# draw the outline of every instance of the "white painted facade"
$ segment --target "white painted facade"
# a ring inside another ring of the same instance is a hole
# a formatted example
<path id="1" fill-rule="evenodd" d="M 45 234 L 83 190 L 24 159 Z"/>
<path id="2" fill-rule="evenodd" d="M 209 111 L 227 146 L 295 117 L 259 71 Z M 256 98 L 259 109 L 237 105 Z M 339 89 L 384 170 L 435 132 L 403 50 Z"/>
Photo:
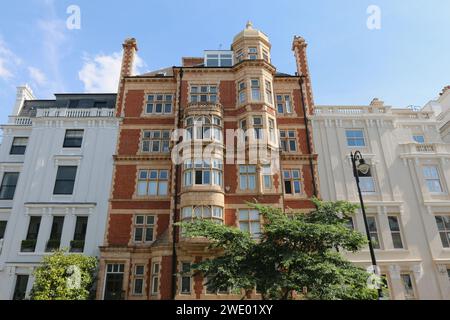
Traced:
<path id="1" fill-rule="evenodd" d="M 9 123 L 1 126 L 3 130 L 3 139 L 0 149 L 0 182 L 5 172 L 20 172 L 13 200 L 0 200 L 0 221 L 8 221 L 0 254 L 0 299 L 12 299 L 16 283 L 17 275 L 30 275 L 27 286 L 26 295 L 28 296 L 33 284 L 32 272 L 44 255 L 49 254 L 46 250 L 54 216 L 63 216 L 64 220 L 60 242 L 60 248 L 69 248 L 73 239 L 76 220 L 78 216 L 88 217 L 83 254 L 97 257 L 104 238 L 113 167 L 113 155 L 115 151 L 118 132 L 118 119 L 114 117 L 114 109 L 109 107 L 87 108 L 69 108 L 57 101 L 61 99 L 102 99 L 108 95 L 62 95 L 54 101 L 49 101 L 51 107 L 43 107 L 47 102 L 36 100 L 37 106 L 35 114 L 23 115 L 24 103 L 31 104 L 32 94 L 28 87 L 20 87 L 18 91 L 17 101 Z M 72 195 L 54 195 L 53 190 L 58 169 L 60 165 L 77 166 L 76 176 Z M 40 226 L 34 252 L 21 252 L 21 244 L 27 235 L 30 217 L 41 216 Z M 63 148 L 63 143 L 67 129 L 84 129 L 81 148 Z M 24 155 L 9 155 L 14 137 L 28 137 L 27 147 Z M 108 99 L 115 100 L 115 95 L 109 95 Z"/>
<path id="2" fill-rule="evenodd" d="M 365 182 L 367 192 L 363 193 L 367 214 L 375 220 L 380 248 L 375 250 L 376 258 L 382 274 L 387 275 L 391 299 L 450 299 L 450 248 L 444 246 L 437 224 L 436 216 L 448 216 L 450 212 L 450 144 L 445 143 L 440 135 L 439 129 L 441 125 L 433 111 L 427 110 L 416 111 L 409 109 L 393 109 L 375 98 L 369 106 L 316 106 L 315 114 L 312 118 L 315 149 L 318 154 L 320 187 L 321 197 L 325 200 L 345 200 L 359 204 L 359 199 L 350 159 L 350 152 L 359 150 L 371 167 L 373 187 Z M 371 265 L 369 251 L 366 249 L 357 254 L 345 253 L 350 260 L 365 267 Z M 354 227 L 365 234 L 364 223 L 360 212 L 353 219 Z M 389 223 L 396 218 L 400 226 L 400 232 L 392 232 Z M 430 170 L 438 175 L 438 180 L 425 180 L 430 177 Z M 408 275 L 414 292 L 408 292 L 407 285 Z M 353 136 L 358 136 L 361 131 L 363 135 L 363 143 Z M 397 240 L 397 248 L 394 248 L 394 236 Z M 401 249 L 398 240 L 398 233 L 401 238 Z M 439 181 L 441 189 L 436 185 Z M 416 142 L 414 137 L 421 142 Z"/>

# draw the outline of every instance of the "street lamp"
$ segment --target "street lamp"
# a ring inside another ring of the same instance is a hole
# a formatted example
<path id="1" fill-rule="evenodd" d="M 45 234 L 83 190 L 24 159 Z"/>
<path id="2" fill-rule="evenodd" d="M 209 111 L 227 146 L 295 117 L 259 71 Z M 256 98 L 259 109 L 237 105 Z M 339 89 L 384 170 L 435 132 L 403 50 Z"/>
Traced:
<path id="1" fill-rule="evenodd" d="M 369 228 L 362 195 L 359 182 L 360 182 L 359 177 L 359 172 L 363 174 L 367 174 L 370 169 L 370 165 L 366 163 L 360 151 L 355 151 L 355 153 L 351 152 L 351 158 L 354 176 L 356 181 L 361 207 L 361 209 L 363 216 L 367 238 L 368 240 L 369 248 L 372 264 L 373 271 L 376 276 L 377 274 L 377 265 L 374 251 L 372 241 L 370 235 Z M 378 298 L 379 300 L 383 297 L 382 290 L 379 286 L 378 291 Z"/>

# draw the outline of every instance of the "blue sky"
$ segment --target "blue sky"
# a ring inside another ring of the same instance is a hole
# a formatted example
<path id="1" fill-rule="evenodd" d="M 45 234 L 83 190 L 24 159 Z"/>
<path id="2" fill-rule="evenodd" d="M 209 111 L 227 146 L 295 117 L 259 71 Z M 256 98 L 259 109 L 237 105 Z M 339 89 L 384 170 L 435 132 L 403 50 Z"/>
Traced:
<path id="1" fill-rule="evenodd" d="M 11 111 L 15 98 L 15 86 L 28 82 L 38 98 L 51 98 L 54 92 L 114 91 L 117 69 L 120 62 L 121 44 L 125 38 L 132 36 L 138 39 L 139 68 L 141 72 L 179 64 L 182 56 L 201 56 L 204 49 L 228 48 L 234 35 L 243 29 L 248 19 L 270 37 L 272 45 L 272 61 L 280 72 L 295 73 L 295 63 L 291 49 L 293 35 L 301 35 L 307 40 L 309 61 L 316 104 L 367 104 L 375 96 L 394 106 L 421 105 L 436 97 L 442 88 L 450 83 L 450 1 L 446 0 L 320 0 L 316 1 L 282 0 L 271 1 L 251 0 L 206 1 L 144 0 L 111 1 L 101 0 L 17 0 L 3 4 L 0 14 L 0 122 L 4 123 Z M 78 5 L 81 11 L 81 30 L 70 30 L 66 27 L 67 9 L 71 5 Z M 369 16 L 366 11 L 369 5 L 377 5 L 381 11 L 381 30 L 369 30 L 365 24 Z"/>

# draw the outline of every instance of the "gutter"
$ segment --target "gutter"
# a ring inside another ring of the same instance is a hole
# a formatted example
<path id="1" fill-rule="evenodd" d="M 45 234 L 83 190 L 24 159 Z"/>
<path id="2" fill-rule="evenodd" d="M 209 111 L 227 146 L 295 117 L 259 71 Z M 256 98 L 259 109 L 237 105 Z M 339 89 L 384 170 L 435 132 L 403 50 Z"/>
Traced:
<path id="1" fill-rule="evenodd" d="M 305 77 L 304 75 L 300 75 L 299 81 L 303 112 L 304 112 L 304 122 L 306 131 L 307 139 L 307 148 L 309 156 L 309 163 L 311 174 L 311 175 L 313 182 L 313 193 L 316 198 L 318 194 L 317 192 L 317 188 L 316 179 L 314 171 L 312 155 L 312 148 L 311 143 L 312 137 L 310 136 L 309 127 L 309 120 L 307 117 L 307 113 L 306 106 L 305 97 L 303 89 L 303 80 Z"/>
<path id="2" fill-rule="evenodd" d="M 172 277 L 171 290 L 172 300 L 175 300 L 177 289 L 177 268 L 178 262 L 176 249 L 177 243 L 177 235 L 178 227 L 174 224 L 178 222 L 176 218 L 177 217 L 176 213 L 178 208 L 178 192 L 179 187 L 178 182 L 180 165 L 176 163 L 175 168 L 175 183 L 174 187 L 175 191 L 173 196 L 174 202 L 174 206 L 172 232 L 172 267 L 171 269 L 172 273 Z M 182 122 L 181 117 L 182 112 L 181 101 L 181 96 L 183 73 L 183 66 L 180 69 L 180 77 L 178 97 L 178 110 L 177 129 L 181 126 Z M 181 141 L 182 137 L 178 137 L 177 146 Z"/>

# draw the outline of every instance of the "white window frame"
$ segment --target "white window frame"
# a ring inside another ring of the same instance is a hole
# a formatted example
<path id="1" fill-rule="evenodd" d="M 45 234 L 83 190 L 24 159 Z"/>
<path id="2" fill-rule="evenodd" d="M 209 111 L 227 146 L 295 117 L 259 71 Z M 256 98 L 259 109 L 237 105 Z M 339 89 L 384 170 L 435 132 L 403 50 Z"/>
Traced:
<path id="1" fill-rule="evenodd" d="M 243 231 L 241 223 L 245 223 L 248 224 L 248 231 L 253 239 L 258 239 L 261 237 L 262 227 L 261 219 L 261 215 L 259 211 L 255 209 L 238 209 L 238 217 L 239 229 Z M 255 224 L 259 226 L 259 231 L 261 232 L 252 232 L 252 225 Z M 243 213 L 246 212 L 248 217 L 247 219 L 241 219 L 241 213 Z M 253 219 L 251 218 L 251 214 L 255 214 L 256 212 L 258 215 L 258 219 Z"/>
<path id="2" fill-rule="evenodd" d="M 157 216 L 153 214 L 137 214 L 133 216 L 133 236 L 132 243 L 135 244 L 148 244 L 153 243 L 156 239 Z M 136 240 L 136 235 L 137 229 L 142 229 L 142 231 L 141 240 Z M 151 238 L 153 240 L 147 240 L 147 233 L 150 228 L 152 233 Z M 138 217 L 143 217 L 143 223 L 138 223 Z M 149 218 L 153 218 L 153 223 L 149 223 Z"/>
<path id="3" fill-rule="evenodd" d="M 135 264 L 133 270 L 133 283 L 132 294 L 135 296 L 140 296 L 144 295 L 145 289 L 145 264 Z M 136 292 L 136 280 L 141 280 L 142 282 L 142 287 L 141 292 Z M 143 268 L 143 272 L 142 274 L 138 274 L 137 271 L 138 267 L 142 267 Z"/>
<path id="4" fill-rule="evenodd" d="M 346 143 L 349 148 L 362 148 L 367 147 L 366 137 L 365 134 L 364 129 L 353 128 L 351 129 L 345 129 L 345 131 Z M 350 132 L 360 132 L 362 133 L 362 137 L 349 137 L 348 134 Z M 350 140 L 352 141 L 361 140 L 362 138 L 363 144 L 359 145 L 361 144 L 352 145 L 350 144 Z"/>
<path id="5" fill-rule="evenodd" d="M 136 195 L 139 197 L 164 197 L 168 196 L 169 192 L 169 169 L 139 169 L 138 172 L 138 181 L 136 189 Z M 156 194 L 150 194 L 150 185 L 155 183 L 156 187 Z M 146 190 L 145 194 L 140 192 L 141 186 L 145 186 Z M 152 173 L 156 173 L 156 178 L 152 178 Z M 165 193 L 163 192 L 164 190 L 161 186 L 165 186 Z M 165 173 L 165 179 L 163 173 Z"/>
<path id="6" fill-rule="evenodd" d="M 169 115 L 173 113 L 174 101 L 174 95 L 171 93 L 148 93 L 146 96 L 146 102 L 144 110 L 145 115 Z M 161 104 L 161 112 L 156 112 L 157 105 L 158 105 Z M 166 109 L 169 104 L 170 106 L 170 111 L 166 111 Z M 152 109 L 149 113 L 149 106 L 152 105 Z M 161 95 L 162 99 L 158 101 L 158 99 Z"/>
<path id="7" fill-rule="evenodd" d="M 152 265 L 151 284 L 150 287 L 151 285 L 150 291 L 151 289 L 151 295 L 157 295 L 159 294 L 160 278 L 160 263 L 159 261 L 157 262 L 153 262 Z M 155 287 L 155 279 L 157 282 L 156 289 Z"/>
<path id="8" fill-rule="evenodd" d="M 393 249 L 398 250 L 406 249 L 405 248 L 405 243 L 403 235 L 403 229 L 401 219 L 399 215 L 396 215 L 390 214 L 387 216 L 388 220 L 388 224 L 390 233 L 391 234 Z M 395 248 L 394 239 L 394 234 L 395 234 L 399 235 L 401 244 L 401 247 L 399 248 Z M 397 220 L 398 230 L 392 230 L 392 227 L 390 223 L 390 218 L 394 218 Z"/>
<path id="9" fill-rule="evenodd" d="M 435 164 L 427 164 L 422 166 L 422 172 L 425 184 L 427 189 L 430 194 L 436 194 L 438 195 L 445 194 L 445 190 L 442 177 L 441 172 L 439 165 Z M 430 181 L 436 181 L 439 183 L 440 191 L 431 191 L 428 182 Z M 435 169 L 435 174 L 436 172 L 437 177 L 427 177 L 425 174 L 425 169 L 427 168 L 431 168 Z"/>

